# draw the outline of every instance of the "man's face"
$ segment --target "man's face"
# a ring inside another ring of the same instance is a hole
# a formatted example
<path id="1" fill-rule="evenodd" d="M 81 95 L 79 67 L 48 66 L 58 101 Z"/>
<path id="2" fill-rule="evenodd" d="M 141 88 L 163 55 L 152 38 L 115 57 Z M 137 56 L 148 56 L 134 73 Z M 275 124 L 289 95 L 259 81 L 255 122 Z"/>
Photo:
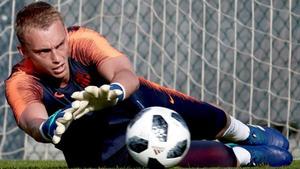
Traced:
<path id="1" fill-rule="evenodd" d="M 63 24 L 59 21 L 55 21 L 48 29 L 39 29 L 33 28 L 26 32 L 24 36 L 25 44 L 21 46 L 21 52 L 23 55 L 31 60 L 36 70 L 40 73 L 51 76 L 58 79 L 68 79 L 69 75 L 68 54 L 68 37 L 67 32 Z"/>

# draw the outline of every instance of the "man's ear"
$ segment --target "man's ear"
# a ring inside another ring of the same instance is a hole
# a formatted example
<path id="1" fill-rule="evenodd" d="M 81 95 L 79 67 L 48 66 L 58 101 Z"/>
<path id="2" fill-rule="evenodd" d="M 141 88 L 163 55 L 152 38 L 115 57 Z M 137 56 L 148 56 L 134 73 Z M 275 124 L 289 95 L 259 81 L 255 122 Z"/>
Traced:
<path id="1" fill-rule="evenodd" d="M 20 45 L 17 46 L 18 51 L 23 58 L 24 56 L 25 50 L 24 46 Z"/>
<path id="2" fill-rule="evenodd" d="M 67 27 L 65 26 L 66 40 L 67 42 L 65 43 L 69 44 L 69 35 Z M 67 45 L 68 47 L 68 55 L 71 55 L 71 53 L 69 45 Z"/>
<path id="3" fill-rule="evenodd" d="M 67 42 L 69 40 L 69 36 L 67 27 L 65 27 L 65 34 L 66 32 Z"/>

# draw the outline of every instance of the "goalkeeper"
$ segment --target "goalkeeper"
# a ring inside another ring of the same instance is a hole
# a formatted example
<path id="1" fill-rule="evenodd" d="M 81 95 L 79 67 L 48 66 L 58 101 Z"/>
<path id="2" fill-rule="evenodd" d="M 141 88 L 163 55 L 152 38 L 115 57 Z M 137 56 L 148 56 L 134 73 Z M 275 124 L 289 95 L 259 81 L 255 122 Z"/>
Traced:
<path id="1" fill-rule="evenodd" d="M 173 109 L 182 115 L 189 127 L 193 141 L 187 157 L 182 161 L 181 166 L 219 166 L 258 165 L 265 164 L 275 166 L 287 165 L 291 163 L 292 157 L 288 150 L 289 144 L 286 138 L 277 131 L 271 128 L 265 128 L 246 125 L 226 114 L 223 110 L 204 102 L 198 101 L 193 98 L 137 77 L 127 57 L 109 44 L 106 39 L 94 31 L 81 27 L 73 27 L 66 29 L 60 14 L 54 7 L 44 2 L 35 2 L 25 7 L 19 11 L 16 17 L 15 30 L 20 43 L 18 50 L 23 59 L 13 67 L 12 73 L 5 83 L 7 100 L 13 111 L 18 126 L 35 139 L 40 142 L 54 143 L 57 148 L 63 151 L 68 167 L 86 167 L 109 166 L 136 165 L 130 159 L 125 147 L 125 133 L 127 124 L 141 109 L 151 106 L 161 106 Z M 237 143 L 230 147 L 218 142 L 200 141 L 204 139 L 209 140 L 219 139 L 220 141 Z M 210 154 L 206 152 L 217 152 Z"/>

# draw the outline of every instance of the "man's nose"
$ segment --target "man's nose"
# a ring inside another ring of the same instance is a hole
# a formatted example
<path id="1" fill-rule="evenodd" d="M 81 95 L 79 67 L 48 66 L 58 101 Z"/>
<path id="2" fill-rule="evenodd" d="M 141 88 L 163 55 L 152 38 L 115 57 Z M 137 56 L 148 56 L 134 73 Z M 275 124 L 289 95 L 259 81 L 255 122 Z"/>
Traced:
<path id="1" fill-rule="evenodd" d="M 60 57 L 58 51 L 55 49 L 53 49 L 51 53 L 52 57 L 51 55 L 52 62 L 59 62 L 60 61 Z"/>

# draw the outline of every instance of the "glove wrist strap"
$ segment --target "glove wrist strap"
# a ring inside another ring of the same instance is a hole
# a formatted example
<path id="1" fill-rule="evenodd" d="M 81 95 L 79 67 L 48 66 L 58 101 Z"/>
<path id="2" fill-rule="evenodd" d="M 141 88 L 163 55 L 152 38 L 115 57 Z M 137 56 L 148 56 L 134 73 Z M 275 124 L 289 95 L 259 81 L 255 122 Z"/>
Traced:
<path id="1" fill-rule="evenodd" d="M 120 83 L 111 83 L 110 86 L 110 90 L 114 90 L 117 89 L 122 91 L 122 94 L 118 96 L 118 102 L 124 100 L 126 96 L 125 89 Z"/>
<path id="2" fill-rule="evenodd" d="M 43 121 L 39 127 L 39 130 L 41 135 L 44 140 L 51 142 L 51 140 L 48 136 L 47 138 L 47 135 L 45 135 L 44 131 L 45 133 L 44 129 L 44 125 L 45 121 L 44 122 Z"/>

